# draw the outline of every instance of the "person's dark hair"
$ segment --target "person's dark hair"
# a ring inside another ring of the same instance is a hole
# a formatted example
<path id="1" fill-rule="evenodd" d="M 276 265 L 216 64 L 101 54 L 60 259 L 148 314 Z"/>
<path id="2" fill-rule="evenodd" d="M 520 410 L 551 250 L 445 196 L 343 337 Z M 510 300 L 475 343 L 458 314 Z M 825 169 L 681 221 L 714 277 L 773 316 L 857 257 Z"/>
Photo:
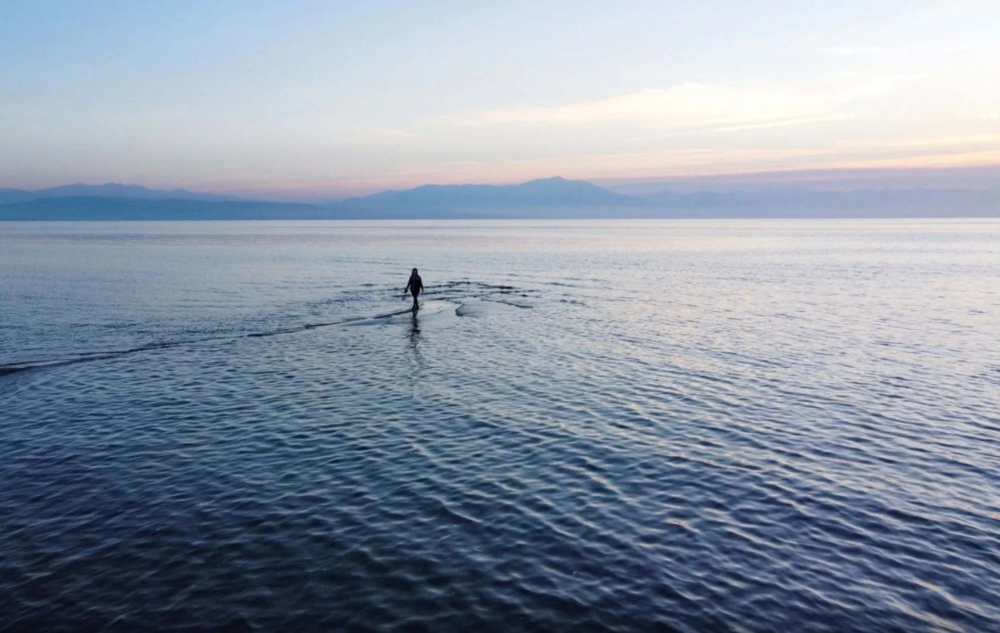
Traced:
<path id="1" fill-rule="evenodd" d="M 411 275 L 415 275 L 419 273 L 418 272 L 417 268 L 413 268 L 411 274 Z"/>

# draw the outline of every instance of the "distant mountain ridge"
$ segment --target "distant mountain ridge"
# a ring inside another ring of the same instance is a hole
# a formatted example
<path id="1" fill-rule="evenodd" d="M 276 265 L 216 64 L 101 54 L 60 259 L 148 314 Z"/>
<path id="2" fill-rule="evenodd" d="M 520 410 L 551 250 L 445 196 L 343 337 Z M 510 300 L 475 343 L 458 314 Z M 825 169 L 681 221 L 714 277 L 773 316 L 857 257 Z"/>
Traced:
<path id="1" fill-rule="evenodd" d="M 283 219 L 315 219 L 326 216 L 326 210 L 313 205 L 254 201 L 221 201 L 207 200 L 116 198 L 78 196 L 72 197 L 34 199 L 23 202 L 0 205 L 0 221 L 28 221 L 32 220 L 55 221 L 105 221 L 190 220 L 260 220 Z"/>
<path id="2" fill-rule="evenodd" d="M 311 204 L 256 201 L 251 200 L 227 201 L 165 199 L 82 197 L 45 198 L 0 205 L 0 221 L 142 221 L 251 220 L 415 219 L 411 212 L 386 210 L 377 212 L 323 207 Z M 469 214 L 458 211 L 444 211 L 434 214 L 436 219 L 467 219 L 502 218 L 506 216 L 485 214 Z"/>
<path id="3" fill-rule="evenodd" d="M 376 213 L 404 210 L 413 216 L 430 219 L 443 210 L 460 209 L 472 214 L 482 209 L 510 218 L 768 218 L 823 217 L 1000 217 L 1000 189 L 941 189 L 822 191 L 794 188 L 745 191 L 683 193 L 667 190 L 644 196 L 628 196 L 615 193 L 587 182 L 554 177 L 513 185 L 427 185 L 403 191 L 392 190 L 335 203 L 332 208 L 370 211 Z"/>
<path id="4" fill-rule="evenodd" d="M 255 220 L 310 219 L 488 219 L 685 218 L 787 218 L 1000 217 L 1000 189 L 938 189 L 823 191 L 793 188 L 747 191 L 681 193 L 669 190 L 645 196 L 625 196 L 584 181 L 553 177 L 512 185 L 426 185 L 406 190 L 393 190 L 327 204 L 268 202 L 175 189 L 167 191 L 116 183 L 100 185 L 69 185 L 31 192 L 17 189 L 0 189 L 0 220 Z"/>
<path id="5" fill-rule="evenodd" d="M 0 205 L 44 199 L 80 197 L 123 198 L 155 200 L 175 199 L 180 200 L 215 201 L 240 201 L 241 197 L 226 195 L 195 192 L 184 189 L 163 190 L 153 189 L 141 186 L 118 183 L 90 184 L 77 183 L 37 190 L 0 189 Z"/>
<path id="6" fill-rule="evenodd" d="M 1000 217 L 1000 188 L 983 189 L 866 189 L 839 191 L 819 191 L 800 188 L 782 188 L 751 191 L 706 192 L 680 193 L 668 190 L 642 197 L 648 207 L 687 213 L 694 217 L 756 217 L 767 218 L 796 217 Z"/>
<path id="7" fill-rule="evenodd" d="M 406 190 L 390 190 L 363 197 L 345 200 L 336 205 L 343 207 L 385 207 L 416 206 L 424 208 L 472 205 L 490 207 L 516 205 L 609 205 L 629 206 L 636 203 L 637 199 L 614 193 L 585 181 L 570 180 L 558 176 L 512 185 L 484 185 L 480 184 L 452 185 L 426 185 Z"/>

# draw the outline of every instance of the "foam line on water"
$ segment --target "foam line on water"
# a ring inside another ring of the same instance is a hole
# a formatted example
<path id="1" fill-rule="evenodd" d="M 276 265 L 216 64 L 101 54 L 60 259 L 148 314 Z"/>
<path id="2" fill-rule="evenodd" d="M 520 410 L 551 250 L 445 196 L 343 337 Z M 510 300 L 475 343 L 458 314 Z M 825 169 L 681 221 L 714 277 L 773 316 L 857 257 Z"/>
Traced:
<path id="1" fill-rule="evenodd" d="M 140 352 L 171 348 L 184 345 L 243 338 L 262 338 L 284 334 L 292 334 L 319 328 L 343 325 L 361 325 L 381 323 L 412 312 L 412 308 L 408 308 L 378 314 L 326 322 L 308 323 L 299 326 L 233 335 L 214 336 L 192 339 L 156 342 L 132 348 L 85 353 L 71 358 L 24 361 L 0 365 L 0 378 L 30 370 L 69 365 L 90 361 L 109 359 Z M 525 297 L 530 295 L 512 286 L 490 284 L 474 281 L 452 281 L 433 286 L 425 295 L 442 295 L 451 290 L 476 288 L 480 292 L 463 293 L 432 300 L 425 301 L 418 315 L 430 316 L 442 313 L 450 306 L 456 306 L 456 311 L 462 308 L 461 299 L 475 298 L 525 308 L 531 307 L 489 297 L 496 295 L 519 294 Z"/>
<path id="2" fill-rule="evenodd" d="M 400 316 L 408 314 L 413 314 L 426 317 L 442 314 L 451 306 L 460 307 L 460 305 L 449 301 L 434 300 L 425 302 L 420 309 L 415 312 L 410 308 L 385 313 L 365 318 L 348 321 L 343 323 L 346 325 L 372 325 L 379 324 L 391 321 L 392 317 Z"/>
<path id="3" fill-rule="evenodd" d="M 0 365 L 0 377 L 34 369 L 69 365 L 83 362 L 108 359 L 140 352 L 171 348 L 181 345 L 233 337 L 213 337 L 194 340 L 161 342 L 146 345 L 128 349 L 86 353 L 71 358 L 33 361 L 22 362 Z"/>

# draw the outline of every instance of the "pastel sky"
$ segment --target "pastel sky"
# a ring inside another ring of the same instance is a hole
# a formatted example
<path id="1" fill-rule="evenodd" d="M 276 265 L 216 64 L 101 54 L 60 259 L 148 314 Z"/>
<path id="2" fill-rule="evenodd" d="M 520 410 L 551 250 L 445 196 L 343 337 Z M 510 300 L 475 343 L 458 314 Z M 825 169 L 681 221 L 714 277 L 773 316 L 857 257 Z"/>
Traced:
<path id="1" fill-rule="evenodd" d="M 994 186 L 1000 184 L 1000 3 L 996 0 L 760 1 L 552 2 L 363 2 L 4 0 L 0 5 L 0 187 L 36 188 L 72 182 L 122 182 L 293 199 L 330 198 L 425 183 L 514 182 L 557 174 L 627 188 L 653 182 L 708 185 L 810 183 L 819 186 Z"/>

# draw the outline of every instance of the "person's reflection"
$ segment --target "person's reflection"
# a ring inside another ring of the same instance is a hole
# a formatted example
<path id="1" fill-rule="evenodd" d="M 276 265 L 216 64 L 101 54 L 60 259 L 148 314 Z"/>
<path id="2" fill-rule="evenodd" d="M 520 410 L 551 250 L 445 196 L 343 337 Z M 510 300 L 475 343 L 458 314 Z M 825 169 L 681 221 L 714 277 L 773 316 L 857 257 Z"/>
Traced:
<path id="1" fill-rule="evenodd" d="M 408 331 L 408 336 L 409 346 L 412 351 L 412 361 L 414 365 L 414 370 L 410 375 L 412 380 L 418 381 L 424 367 L 424 360 L 420 348 L 420 344 L 422 337 L 419 320 L 416 310 L 411 315 L 410 327 Z"/>
<path id="2" fill-rule="evenodd" d="M 419 323 L 418 313 L 414 311 L 411 316 L 411 322 L 409 332 L 409 339 L 411 347 L 416 350 L 421 338 L 421 333 Z"/>

